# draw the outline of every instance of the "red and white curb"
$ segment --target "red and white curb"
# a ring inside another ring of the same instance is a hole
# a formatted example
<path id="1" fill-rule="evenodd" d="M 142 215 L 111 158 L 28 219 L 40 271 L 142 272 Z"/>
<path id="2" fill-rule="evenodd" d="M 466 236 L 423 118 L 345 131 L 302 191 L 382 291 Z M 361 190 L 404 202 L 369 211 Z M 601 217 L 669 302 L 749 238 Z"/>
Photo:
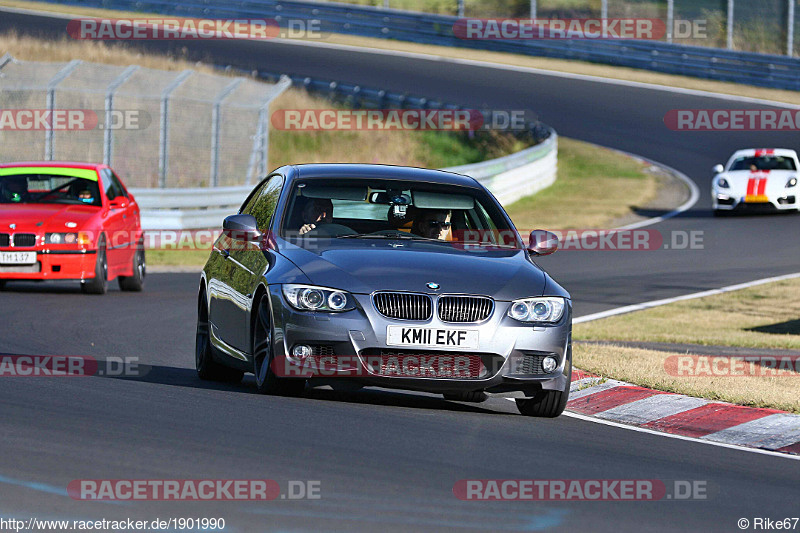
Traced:
<path id="1" fill-rule="evenodd" d="M 602 380 L 598 377 L 576 369 L 573 373 L 570 398 L 566 408 L 571 412 L 603 420 L 731 446 L 741 446 L 791 454 L 800 455 L 800 416 L 774 409 L 752 408 L 649 389 L 616 380 Z"/>

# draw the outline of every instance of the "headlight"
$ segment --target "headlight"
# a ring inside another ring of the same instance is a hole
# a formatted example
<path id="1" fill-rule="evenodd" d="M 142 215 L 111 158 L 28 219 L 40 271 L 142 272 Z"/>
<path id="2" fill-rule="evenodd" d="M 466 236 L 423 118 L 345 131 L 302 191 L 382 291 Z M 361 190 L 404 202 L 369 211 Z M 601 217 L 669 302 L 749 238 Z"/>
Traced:
<path id="1" fill-rule="evenodd" d="M 730 188 L 730 186 L 728 182 L 725 178 L 718 178 L 717 183 L 717 187 L 722 188 L 726 188 L 724 189 Z"/>
<path id="2" fill-rule="evenodd" d="M 290 284 L 284 284 L 282 288 L 284 296 L 293 307 L 300 310 L 309 311 L 322 311 L 335 312 L 351 310 L 355 307 L 353 297 L 346 292 L 333 289 L 302 285 Z"/>
<path id="3" fill-rule="evenodd" d="M 536 298 L 521 299 L 513 301 L 508 311 L 508 316 L 516 320 L 524 322 L 549 323 L 554 323 L 559 321 L 563 315 L 565 307 L 565 302 L 564 298 L 556 297 L 540 297 Z"/>
<path id="4" fill-rule="evenodd" d="M 78 234 L 74 233 L 47 233 L 45 236 L 45 244 L 74 244 L 78 242 Z"/>
<path id="5" fill-rule="evenodd" d="M 797 178 L 795 177 L 791 177 L 787 182 L 785 187 L 787 188 L 791 188 L 796 186 L 797 184 Z"/>

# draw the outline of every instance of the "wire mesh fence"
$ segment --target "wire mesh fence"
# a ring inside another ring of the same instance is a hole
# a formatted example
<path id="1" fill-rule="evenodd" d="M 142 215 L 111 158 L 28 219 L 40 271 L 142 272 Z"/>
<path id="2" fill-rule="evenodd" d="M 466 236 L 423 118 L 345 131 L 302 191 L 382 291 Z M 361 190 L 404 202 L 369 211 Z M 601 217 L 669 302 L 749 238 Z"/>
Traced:
<path id="1" fill-rule="evenodd" d="M 197 187 L 253 184 L 267 169 L 268 105 L 291 84 L 288 79 L 280 79 L 275 83 L 265 83 L 247 78 L 205 74 L 191 70 L 172 72 L 132 66 L 115 66 L 77 61 L 66 63 L 21 62 L 7 55 L 0 62 L 0 161 L 42 160 L 101 161 L 113 166 L 130 187 Z"/>

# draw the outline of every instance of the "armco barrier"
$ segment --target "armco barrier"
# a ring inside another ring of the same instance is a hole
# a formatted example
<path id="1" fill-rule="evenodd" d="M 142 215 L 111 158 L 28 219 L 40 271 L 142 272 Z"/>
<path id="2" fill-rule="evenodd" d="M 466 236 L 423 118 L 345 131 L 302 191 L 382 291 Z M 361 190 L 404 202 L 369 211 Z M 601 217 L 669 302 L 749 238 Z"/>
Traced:
<path id="1" fill-rule="evenodd" d="M 181 189 L 131 189 L 141 207 L 143 230 L 176 230 L 220 227 L 225 216 L 236 213 L 253 186 L 237 187 Z M 556 180 L 557 162 L 557 136 L 554 132 L 546 141 L 538 145 L 508 156 L 475 164 L 448 168 L 446 170 L 472 176 L 489 189 L 502 204 L 508 204 L 524 196 L 532 194 L 552 184 Z"/>
<path id="2" fill-rule="evenodd" d="M 587 61 L 709 79 L 791 90 L 800 90 L 800 59 L 781 56 L 648 41 L 620 40 L 536 40 L 514 41 L 464 40 L 454 37 L 453 26 L 458 18 L 454 17 L 346 4 L 272 0 L 50 0 L 60 4 L 192 17 L 223 18 L 273 18 L 283 25 L 290 20 L 319 21 L 321 31 L 409 41 L 418 43 L 465 47 L 538 56 Z"/>

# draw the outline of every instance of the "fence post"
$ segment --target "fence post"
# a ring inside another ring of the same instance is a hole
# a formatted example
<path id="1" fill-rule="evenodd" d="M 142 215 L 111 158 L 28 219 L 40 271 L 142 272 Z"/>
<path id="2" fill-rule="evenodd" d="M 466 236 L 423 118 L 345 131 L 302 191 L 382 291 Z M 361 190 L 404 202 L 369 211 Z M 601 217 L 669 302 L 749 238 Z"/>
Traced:
<path id="1" fill-rule="evenodd" d="M 269 127 L 270 120 L 269 113 L 269 107 L 270 103 L 292 85 L 292 81 L 288 76 L 282 75 L 279 80 L 264 97 L 259 108 L 257 132 L 253 139 L 253 145 L 247 173 L 246 184 L 249 185 L 252 183 L 252 177 L 255 172 L 259 177 L 266 175 L 268 163 Z"/>
<path id="2" fill-rule="evenodd" d="M 107 88 L 105 99 L 105 114 L 104 137 L 104 149 L 103 162 L 107 165 L 111 166 L 112 162 L 113 148 L 113 136 L 111 118 L 113 111 L 113 96 L 117 89 L 126 81 L 130 78 L 139 67 L 138 65 L 131 65 L 124 70 L 116 79 L 111 82 Z"/>
<path id="3" fill-rule="evenodd" d="M 220 110 L 222 102 L 244 81 L 244 78 L 237 78 L 225 87 L 215 98 L 213 102 L 212 113 L 212 121 L 211 128 L 212 132 L 211 147 L 211 154 L 212 158 L 211 165 L 211 169 L 210 186 L 217 187 L 219 183 L 219 157 L 220 131 Z"/>
<path id="4" fill-rule="evenodd" d="M 169 156 L 168 151 L 168 137 L 169 133 L 168 118 L 168 103 L 171 93 L 193 74 L 193 70 L 189 69 L 182 72 L 162 91 L 161 96 L 160 110 L 159 149 L 159 188 L 166 188 L 166 177 L 168 169 Z"/>
<path id="5" fill-rule="evenodd" d="M 602 34 L 603 38 L 607 38 L 607 30 L 608 22 L 607 24 L 608 12 L 608 0 L 601 0 L 601 10 L 602 30 Z"/>
<path id="6" fill-rule="evenodd" d="M 795 0 L 786 0 L 788 1 L 787 42 L 787 56 L 793 57 L 794 53 L 794 32 L 795 4 Z"/>
<path id="7" fill-rule="evenodd" d="M 51 122 L 50 126 L 45 131 L 45 160 L 52 161 L 54 157 L 54 131 L 52 122 L 52 118 L 55 107 L 55 90 L 58 84 L 73 72 L 82 62 L 81 60 L 72 60 L 55 75 L 48 83 L 46 91 L 46 109 L 48 110 Z"/>
<path id="8" fill-rule="evenodd" d="M 732 50 L 734 46 L 733 45 L 734 19 L 734 0 L 728 0 L 727 5 L 727 49 Z"/>
<path id="9" fill-rule="evenodd" d="M 8 63 L 14 61 L 14 60 L 13 56 L 9 53 L 5 53 L 1 58 L 0 56 L 0 69 L 1 69 Z"/>
<path id="10" fill-rule="evenodd" d="M 459 18 L 463 18 L 464 16 L 465 11 L 464 6 L 464 0 L 458 0 L 457 3 L 457 14 Z"/>
<path id="11" fill-rule="evenodd" d="M 673 43 L 674 18 L 674 0 L 667 0 L 667 23 L 666 34 L 668 43 Z"/>
<path id="12" fill-rule="evenodd" d="M 530 0 L 530 18 L 534 20 L 537 16 L 537 0 Z"/>

